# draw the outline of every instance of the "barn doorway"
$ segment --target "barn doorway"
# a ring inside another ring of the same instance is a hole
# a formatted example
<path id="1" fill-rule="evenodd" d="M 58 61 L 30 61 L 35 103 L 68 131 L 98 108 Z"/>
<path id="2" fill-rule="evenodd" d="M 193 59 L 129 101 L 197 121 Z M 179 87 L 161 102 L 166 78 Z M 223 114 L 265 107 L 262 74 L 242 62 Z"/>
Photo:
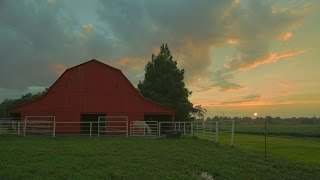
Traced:
<path id="1" fill-rule="evenodd" d="M 21 119 L 21 113 L 10 113 L 9 117 L 14 119 L 19 120 Z"/>
<path id="2" fill-rule="evenodd" d="M 90 122 L 92 122 L 92 126 L 91 133 L 97 135 L 98 133 L 98 117 L 101 116 L 106 116 L 106 114 L 81 114 L 80 124 L 80 133 L 83 134 L 89 134 L 90 132 Z M 104 122 L 100 122 L 100 125 L 103 126 L 104 126 Z"/>
<path id="3" fill-rule="evenodd" d="M 157 122 L 162 121 L 172 121 L 172 115 L 166 115 L 150 114 L 145 114 L 144 116 L 144 120 L 147 121 L 159 121 Z"/>

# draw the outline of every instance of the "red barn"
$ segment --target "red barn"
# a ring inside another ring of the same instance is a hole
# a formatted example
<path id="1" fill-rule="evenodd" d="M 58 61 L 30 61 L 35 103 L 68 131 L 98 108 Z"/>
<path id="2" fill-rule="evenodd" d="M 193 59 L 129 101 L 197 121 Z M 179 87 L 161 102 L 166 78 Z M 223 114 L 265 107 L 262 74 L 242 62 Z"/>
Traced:
<path id="1" fill-rule="evenodd" d="M 27 116 L 55 116 L 55 122 L 66 122 L 97 121 L 98 116 L 128 116 L 128 122 L 142 120 L 174 121 L 175 111 L 167 107 L 163 106 L 143 97 L 123 74 L 120 70 L 93 59 L 89 61 L 73 67 L 66 70 L 41 98 L 37 100 L 9 109 L 8 113 L 12 117 L 17 117 L 24 118 Z"/>

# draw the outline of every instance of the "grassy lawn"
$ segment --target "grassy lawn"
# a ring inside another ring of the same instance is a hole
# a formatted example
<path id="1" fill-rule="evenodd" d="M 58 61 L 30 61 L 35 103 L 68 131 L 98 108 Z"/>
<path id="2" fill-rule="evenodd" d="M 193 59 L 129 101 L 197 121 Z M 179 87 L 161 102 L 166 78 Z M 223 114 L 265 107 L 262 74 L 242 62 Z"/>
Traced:
<path id="1" fill-rule="evenodd" d="M 126 138 L 58 138 L 20 137 L 0 136 L 0 179 L 103 179 L 200 179 L 200 173 L 205 172 L 217 179 L 315 179 L 320 176 L 320 166 L 310 166 L 289 161 L 275 157 L 268 157 L 265 161 L 263 154 L 247 150 L 243 147 L 237 145 L 233 149 L 225 145 L 216 145 L 212 141 L 190 138 L 175 140 L 160 139 Z M 235 142 L 240 144 L 240 138 L 236 137 Z"/>
<path id="2" fill-rule="evenodd" d="M 320 137 L 320 127 L 319 125 L 307 124 L 268 124 L 267 126 L 267 130 L 268 134 L 273 135 L 283 135 L 287 136 L 304 137 Z M 236 124 L 235 127 L 235 132 L 237 133 L 250 134 L 264 134 L 264 124 Z"/>
<path id="3" fill-rule="evenodd" d="M 267 156 L 273 156 L 283 158 L 300 163 L 312 166 L 320 166 L 320 138 L 295 137 L 271 136 L 267 136 Z M 259 153 L 264 154 L 264 136 L 259 135 L 235 134 L 234 141 L 234 146 L 238 148 L 248 150 Z M 220 143 L 226 144 L 230 144 L 230 134 L 220 134 Z"/>

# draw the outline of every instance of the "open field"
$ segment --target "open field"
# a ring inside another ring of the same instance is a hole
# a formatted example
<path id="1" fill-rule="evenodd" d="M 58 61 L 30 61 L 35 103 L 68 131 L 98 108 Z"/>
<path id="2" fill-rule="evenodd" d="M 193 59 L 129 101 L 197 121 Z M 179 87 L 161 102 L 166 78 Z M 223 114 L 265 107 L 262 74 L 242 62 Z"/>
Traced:
<path id="1" fill-rule="evenodd" d="M 289 137 L 279 136 L 267 136 L 267 156 L 272 156 L 282 158 L 292 161 L 312 166 L 320 166 L 320 138 L 298 137 L 293 137 L 287 136 Z M 235 134 L 234 141 L 234 147 L 255 152 L 263 154 L 264 152 L 264 136 L 261 135 Z M 230 144 L 230 133 L 226 134 L 220 134 L 219 138 L 219 142 L 223 144 Z"/>
<path id="2" fill-rule="evenodd" d="M 320 137 L 320 127 L 319 125 L 307 124 L 268 124 L 267 127 L 267 131 L 269 135 L 283 135 L 287 136 L 304 137 Z M 236 124 L 235 127 L 235 133 L 252 134 L 263 134 L 264 132 L 264 124 Z"/>
<path id="3" fill-rule="evenodd" d="M 116 138 L 95 138 L 91 139 L 87 138 L 53 138 L 0 136 L 1 151 L 0 152 L 0 179 L 30 179 L 34 178 L 45 179 L 55 178 L 58 179 L 90 179 L 104 178 L 107 179 L 200 179 L 200 173 L 205 172 L 217 179 L 314 179 L 320 176 L 320 166 L 309 166 L 291 161 L 276 157 L 269 157 L 265 160 L 262 153 L 246 150 L 245 146 L 236 145 L 234 149 L 224 145 L 216 145 L 212 141 L 189 138 L 176 140 L 158 139 Z M 241 142 L 237 135 L 235 140 L 236 144 Z"/>

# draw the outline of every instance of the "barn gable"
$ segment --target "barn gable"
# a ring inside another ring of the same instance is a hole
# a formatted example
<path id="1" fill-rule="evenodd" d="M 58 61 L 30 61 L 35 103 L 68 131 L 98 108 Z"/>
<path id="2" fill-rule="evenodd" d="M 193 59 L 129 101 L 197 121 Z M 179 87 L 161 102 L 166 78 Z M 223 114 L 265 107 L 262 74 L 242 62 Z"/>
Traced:
<path id="1" fill-rule="evenodd" d="M 41 98 L 29 103 L 15 107 L 9 110 L 9 113 L 14 113 L 19 112 L 23 115 L 54 115 L 64 117 L 67 113 L 69 118 L 73 118 L 78 119 L 81 113 L 101 113 L 111 115 L 126 115 L 133 120 L 143 120 L 146 114 L 169 115 L 173 117 L 175 112 L 171 109 L 156 103 L 143 97 L 135 88 L 120 70 L 93 59 L 94 60 L 89 61 L 73 67 L 66 70 Z"/>

